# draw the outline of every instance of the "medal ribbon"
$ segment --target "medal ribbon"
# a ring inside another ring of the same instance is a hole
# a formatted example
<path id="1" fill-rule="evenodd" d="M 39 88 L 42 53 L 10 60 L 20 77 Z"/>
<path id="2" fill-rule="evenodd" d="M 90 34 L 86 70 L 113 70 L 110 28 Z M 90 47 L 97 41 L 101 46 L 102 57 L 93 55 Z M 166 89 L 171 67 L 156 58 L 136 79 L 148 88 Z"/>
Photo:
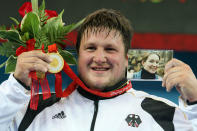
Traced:
<path id="1" fill-rule="evenodd" d="M 66 62 L 64 60 L 64 64 L 63 71 L 74 81 L 68 86 L 70 87 L 65 88 L 69 91 L 69 92 L 66 93 L 66 90 L 65 91 L 63 94 L 65 93 L 67 94 L 71 94 L 73 90 L 74 91 L 77 87 L 77 85 L 78 85 L 88 92 L 92 93 L 93 94 L 98 96 L 103 97 L 109 98 L 114 96 L 119 95 L 127 91 L 132 88 L 132 85 L 130 81 L 129 82 L 127 85 L 119 89 L 107 92 L 100 92 L 100 91 L 87 88 L 84 84 L 72 70 Z M 71 88 L 69 89 L 66 88 Z M 73 87 L 74 86 L 76 87 Z"/>
<path id="2" fill-rule="evenodd" d="M 29 77 L 30 77 L 32 82 L 31 85 L 31 93 L 30 108 L 34 110 L 38 110 L 37 109 L 39 98 L 39 86 L 41 86 L 43 97 L 44 100 L 50 98 L 51 96 L 50 90 L 49 86 L 48 81 L 45 74 L 42 74 L 45 76 L 42 78 L 38 78 L 38 77 L 35 71 L 33 71 L 29 73 Z M 34 50 L 35 44 L 35 39 L 31 39 L 27 41 L 26 44 L 27 45 L 26 48 L 22 46 L 18 47 L 16 51 L 16 56 L 19 56 L 21 53 Z M 44 46 L 42 46 L 42 50 L 44 53 Z"/>
<path id="3" fill-rule="evenodd" d="M 56 96 L 59 97 L 66 97 L 72 93 L 77 87 L 77 84 L 85 90 L 95 95 L 102 97 L 112 97 L 123 93 L 133 87 L 130 81 L 125 87 L 115 90 L 107 92 L 101 92 L 97 90 L 93 90 L 86 87 L 85 85 L 72 70 L 65 60 L 64 59 L 64 64 L 63 71 L 73 80 L 69 86 L 63 91 L 62 90 L 62 77 L 61 72 L 55 74 L 55 88 Z M 57 49 L 56 44 L 54 44 L 48 47 L 49 52 L 57 52 Z"/>
<path id="4" fill-rule="evenodd" d="M 30 77 L 32 81 L 31 88 L 31 95 L 30 108 L 34 110 L 37 110 L 39 99 L 39 86 L 41 86 L 43 98 L 43 100 L 47 99 L 51 97 L 51 94 L 47 78 L 45 73 L 41 72 L 37 72 L 33 71 L 29 73 L 29 77 Z M 42 52 L 44 52 L 44 46 L 42 46 Z M 40 75 L 38 75 L 39 73 Z M 41 75 L 41 77 L 39 76 Z"/>
<path id="5" fill-rule="evenodd" d="M 50 89 L 49 86 L 48 81 L 45 74 L 44 73 L 44 78 L 38 78 L 38 77 L 35 71 L 33 71 L 29 73 L 29 77 L 30 77 L 32 81 L 31 88 L 31 95 L 30 108 L 34 110 L 37 110 L 39 99 L 39 86 L 41 86 L 43 96 L 43 100 L 47 99 L 51 97 Z"/>
<path id="6" fill-rule="evenodd" d="M 75 81 L 73 81 L 63 92 L 62 89 L 62 76 L 61 72 L 57 72 L 59 73 L 55 73 L 55 87 L 56 97 L 67 97 L 69 95 L 76 89 L 77 85 Z M 49 46 L 48 45 L 48 50 L 50 53 L 55 52 L 55 53 L 57 52 L 57 48 L 56 44 L 54 44 Z M 64 64 L 65 66 L 65 62 L 64 60 Z"/>

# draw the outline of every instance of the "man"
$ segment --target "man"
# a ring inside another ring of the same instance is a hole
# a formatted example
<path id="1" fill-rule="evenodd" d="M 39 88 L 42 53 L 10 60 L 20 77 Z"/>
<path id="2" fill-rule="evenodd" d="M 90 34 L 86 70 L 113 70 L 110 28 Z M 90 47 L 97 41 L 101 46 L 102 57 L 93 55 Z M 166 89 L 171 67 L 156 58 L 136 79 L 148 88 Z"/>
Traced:
<path id="1" fill-rule="evenodd" d="M 87 16 L 85 21 L 82 25 L 79 30 L 77 42 L 78 62 L 78 68 L 79 76 L 89 90 L 86 90 L 80 87 L 76 90 L 68 97 L 59 99 L 54 97 L 39 103 L 38 110 L 34 111 L 29 108 L 28 104 L 30 100 L 29 90 L 24 89 L 32 83 L 28 76 L 30 71 L 38 71 L 47 72 L 49 64 L 51 61 L 48 55 L 38 51 L 25 52 L 18 57 L 15 73 L 10 76 L 8 80 L 1 84 L 0 91 L 0 124 L 1 130 L 14 130 L 41 131 L 45 130 L 50 131 L 58 130 L 77 131 L 128 131 L 132 130 L 141 131 L 164 131 L 171 131 L 175 130 L 182 131 L 187 131 L 196 130 L 196 123 L 197 113 L 194 111 L 197 105 L 193 104 L 197 101 L 197 81 L 189 66 L 178 60 L 174 59 L 167 64 L 163 84 L 168 91 L 175 86 L 180 91 L 182 98 L 179 100 L 182 105 L 186 100 L 191 106 L 188 105 L 180 107 L 187 113 L 187 116 L 174 104 L 164 99 L 149 95 L 143 92 L 131 89 L 131 83 L 125 79 L 125 74 L 128 64 L 127 51 L 130 45 L 132 29 L 128 20 L 117 11 L 105 9 L 101 9 Z"/>

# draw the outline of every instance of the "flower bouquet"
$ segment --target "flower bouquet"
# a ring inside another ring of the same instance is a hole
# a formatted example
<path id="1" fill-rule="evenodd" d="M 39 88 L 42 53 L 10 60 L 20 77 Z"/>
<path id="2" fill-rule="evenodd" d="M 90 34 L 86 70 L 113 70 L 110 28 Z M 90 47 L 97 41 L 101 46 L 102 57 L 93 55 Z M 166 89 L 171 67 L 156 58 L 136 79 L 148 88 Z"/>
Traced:
<path id="1" fill-rule="evenodd" d="M 20 54 L 27 51 L 36 50 L 41 50 L 46 53 L 49 53 L 54 60 L 51 64 L 51 68 L 50 73 L 55 73 L 56 79 L 56 85 L 55 89 L 57 97 L 67 96 L 72 89 L 68 89 L 66 94 L 62 92 L 61 85 L 62 80 L 61 79 L 61 73 L 62 67 L 66 74 L 70 77 L 76 77 L 72 79 L 78 78 L 77 77 L 68 66 L 70 64 L 76 64 L 75 57 L 67 50 L 63 50 L 66 46 L 66 42 L 70 40 L 67 39 L 67 34 L 77 28 L 83 21 L 82 20 L 75 24 L 65 25 L 62 20 L 62 17 L 64 10 L 58 15 L 56 11 L 46 10 L 45 7 L 45 1 L 43 0 L 42 4 L 38 8 L 38 0 L 31 0 L 31 2 L 26 2 L 21 6 L 19 10 L 19 14 L 23 17 L 21 22 L 12 17 L 10 18 L 16 23 L 8 29 L 4 26 L 0 26 L 0 55 L 8 57 L 6 61 L 0 65 L 0 68 L 5 66 L 5 73 L 9 73 L 14 72 L 16 64 L 17 58 Z M 36 110 L 37 108 L 39 96 L 38 94 L 39 90 L 39 85 L 42 87 L 43 99 L 46 99 L 50 97 L 50 90 L 46 76 L 46 74 L 35 72 L 30 72 L 29 77 L 33 78 L 32 79 L 31 92 L 31 100 L 30 107 Z"/>

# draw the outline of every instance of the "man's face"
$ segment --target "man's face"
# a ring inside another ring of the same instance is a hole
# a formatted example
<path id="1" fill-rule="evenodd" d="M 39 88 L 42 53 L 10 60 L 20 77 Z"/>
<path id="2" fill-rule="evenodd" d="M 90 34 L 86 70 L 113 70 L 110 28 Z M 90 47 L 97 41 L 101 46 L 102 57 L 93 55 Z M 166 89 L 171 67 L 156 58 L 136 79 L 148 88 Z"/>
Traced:
<path id="1" fill-rule="evenodd" d="M 156 73 L 157 69 L 159 65 L 159 56 L 155 54 L 152 54 L 148 56 L 147 60 L 143 63 L 144 69 L 153 74 Z"/>
<path id="2" fill-rule="evenodd" d="M 96 33 L 91 31 L 88 32 L 88 34 L 82 36 L 81 42 L 79 50 L 78 67 L 78 72 L 81 78 L 89 88 L 98 90 L 102 90 L 109 86 L 113 86 L 114 85 L 118 82 L 125 77 L 125 72 L 128 65 L 128 59 L 125 55 L 125 51 L 123 42 L 122 37 L 119 33 L 114 30 L 110 31 L 110 32 L 106 29 Z M 108 36 L 107 33 L 109 33 L 110 34 Z"/>

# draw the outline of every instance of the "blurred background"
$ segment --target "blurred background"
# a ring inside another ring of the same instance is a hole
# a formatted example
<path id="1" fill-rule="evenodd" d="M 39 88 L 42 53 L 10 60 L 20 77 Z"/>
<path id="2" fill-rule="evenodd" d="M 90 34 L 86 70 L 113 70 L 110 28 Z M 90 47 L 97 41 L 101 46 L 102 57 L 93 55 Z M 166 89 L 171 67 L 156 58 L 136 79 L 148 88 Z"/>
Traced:
<path id="1" fill-rule="evenodd" d="M 67 24 L 79 21 L 91 12 L 101 8 L 110 8 L 118 10 L 122 12 L 131 22 L 134 28 L 135 32 L 131 44 L 133 49 L 167 49 L 174 50 L 174 57 L 181 60 L 190 65 L 196 76 L 197 76 L 197 14 L 196 16 L 197 8 L 197 0 L 82 0 L 58 0 L 54 1 L 50 0 L 45 0 L 46 4 L 46 9 L 52 10 L 56 10 L 58 14 L 64 9 L 63 21 Z M 1 16 L 0 25 L 6 25 L 8 28 L 13 22 L 8 17 L 13 17 L 19 20 L 20 22 L 21 18 L 19 15 L 18 10 L 23 3 L 29 0 L 5 0 L 1 1 L 0 16 Z M 146 91 L 152 94 L 164 97 L 173 101 L 177 103 L 178 94 L 175 89 L 170 92 L 172 93 L 166 93 L 164 88 L 161 87 L 161 82 L 151 82 L 133 81 L 133 88 Z M 9 74 L 4 74 L 4 68 L 0 68 L 0 83 L 8 78 Z M 49 75 L 50 82 L 50 86 L 53 90 L 54 86 L 54 77 Z M 74 43 L 76 40 L 76 32 L 70 33 L 70 38 Z M 63 84 L 64 87 L 69 84 L 69 79 L 65 74 L 63 78 L 67 80 Z M 4 62 L 7 58 L 4 56 L 0 56 L 0 64 Z M 77 73 L 76 65 L 71 68 Z M 41 3 L 41 0 L 38 2 Z"/>

